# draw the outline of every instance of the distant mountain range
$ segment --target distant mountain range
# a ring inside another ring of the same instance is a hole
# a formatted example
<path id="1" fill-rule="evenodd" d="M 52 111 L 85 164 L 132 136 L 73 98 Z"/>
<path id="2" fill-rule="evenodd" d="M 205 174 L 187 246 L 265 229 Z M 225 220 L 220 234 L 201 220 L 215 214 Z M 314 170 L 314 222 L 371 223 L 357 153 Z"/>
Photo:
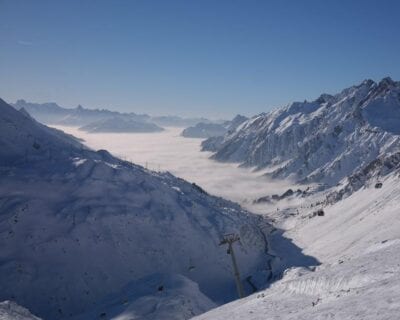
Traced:
<path id="1" fill-rule="evenodd" d="M 202 142 L 202 149 L 215 152 L 212 158 L 220 161 L 237 162 L 243 166 L 264 169 L 267 175 L 274 178 L 287 178 L 299 183 L 319 182 L 332 187 L 345 178 L 352 176 L 378 159 L 386 158 L 400 151 L 400 83 L 384 77 L 379 83 L 367 79 L 360 84 L 350 87 L 335 95 L 323 94 L 317 99 L 311 102 L 294 102 L 285 107 L 255 116 L 245 122 L 232 132 L 226 133 L 223 137 L 211 138 Z M 383 160 L 377 163 L 387 163 Z"/>
<path id="2" fill-rule="evenodd" d="M 202 122 L 198 123 L 194 126 L 189 127 L 183 130 L 181 135 L 185 137 L 196 138 L 206 138 L 222 136 L 228 132 L 234 131 L 237 127 L 248 119 L 247 117 L 240 115 L 236 115 L 233 119 L 229 121 L 225 121 L 221 123 L 212 123 Z"/>
<path id="3" fill-rule="evenodd" d="M 122 113 L 105 109 L 88 109 L 81 106 L 74 108 L 65 108 L 60 106 L 55 103 L 33 103 L 23 100 L 19 100 L 12 105 L 17 109 L 24 109 L 37 120 L 46 124 L 53 124 L 73 126 L 77 126 L 81 127 L 91 124 L 98 127 L 98 132 L 100 132 L 99 123 L 108 119 L 115 119 L 110 122 L 106 121 L 105 132 L 110 132 L 109 124 L 115 124 L 117 132 L 121 132 L 123 128 L 126 132 L 136 132 L 134 128 L 139 128 L 137 132 L 153 132 L 160 131 L 160 127 L 174 126 L 175 127 L 185 127 L 192 126 L 200 122 L 210 123 L 213 121 L 203 118 L 184 118 L 177 116 L 151 116 L 146 114 L 126 113 Z M 128 121 L 132 121 L 133 125 L 129 126 L 127 122 L 121 122 L 122 118 Z M 143 125 L 141 128 L 137 123 L 146 123 L 151 124 L 148 126 Z"/>
<path id="4" fill-rule="evenodd" d="M 165 130 L 161 127 L 160 127 L 153 123 L 145 121 L 137 121 L 129 117 L 123 116 L 114 116 L 114 117 L 98 120 L 83 126 L 78 129 L 91 133 L 110 133 L 131 132 L 140 133 L 159 132 Z"/>

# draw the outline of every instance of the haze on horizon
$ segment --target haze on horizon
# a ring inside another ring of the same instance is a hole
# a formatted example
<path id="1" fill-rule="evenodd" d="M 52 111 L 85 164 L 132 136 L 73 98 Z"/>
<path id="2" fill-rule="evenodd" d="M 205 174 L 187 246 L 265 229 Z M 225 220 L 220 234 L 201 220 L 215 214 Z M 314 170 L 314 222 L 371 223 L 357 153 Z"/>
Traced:
<path id="1" fill-rule="evenodd" d="M 0 35 L 2 46 L 0 53 L 0 96 L 11 103 L 20 98 L 34 102 L 55 102 L 66 107 L 75 107 L 79 104 L 89 108 L 104 108 L 126 112 L 229 118 L 238 113 L 250 116 L 290 102 L 315 99 L 321 92 L 334 93 L 343 88 L 358 83 L 367 78 L 378 80 L 386 76 L 400 79 L 400 44 L 398 40 L 400 3 L 394 0 L 342 1 L 177 1 L 48 1 L 1 0 L 0 5 Z"/>

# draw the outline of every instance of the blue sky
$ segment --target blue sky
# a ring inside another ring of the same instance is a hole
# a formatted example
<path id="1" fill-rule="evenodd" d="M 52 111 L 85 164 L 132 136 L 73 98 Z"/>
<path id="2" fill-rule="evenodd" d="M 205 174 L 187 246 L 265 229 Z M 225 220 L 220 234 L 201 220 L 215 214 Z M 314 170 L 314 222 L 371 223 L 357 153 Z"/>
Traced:
<path id="1" fill-rule="evenodd" d="M 54 101 L 69 108 L 81 104 L 86 107 L 161 114 L 172 114 L 219 117 L 229 117 L 239 113 L 250 115 L 269 110 L 295 100 L 314 99 L 322 92 L 333 93 L 347 86 L 360 82 L 367 77 L 377 80 L 387 75 L 400 81 L 400 1 L 383 0 L 367 1 L 324 0 L 228 1 L 218 0 L 154 1 L 86 0 L 40 1 L 0 0 L 0 97 L 10 102 L 20 98 L 36 102 Z"/>

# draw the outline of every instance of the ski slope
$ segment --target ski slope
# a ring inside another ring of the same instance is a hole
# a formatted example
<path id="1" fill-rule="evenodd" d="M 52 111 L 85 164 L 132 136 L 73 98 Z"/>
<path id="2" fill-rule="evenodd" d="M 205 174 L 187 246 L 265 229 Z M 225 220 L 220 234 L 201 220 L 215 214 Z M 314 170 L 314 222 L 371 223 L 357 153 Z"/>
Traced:
<path id="1" fill-rule="evenodd" d="M 296 319 L 385 320 L 399 320 L 400 304 L 400 225 L 399 212 L 400 194 L 399 171 L 388 176 L 382 181 L 383 185 L 381 189 L 376 189 L 373 185 L 360 190 L 344 200 L 324 208 L 325 216 L 309 218 L 310 209 L 302 209 L 293 220 L 285 234 L 301 247 L 305 253 L 317 258 L 322 264 L 313 268 L 295 268 L 287 270 L 282 278 L 267 289 L 240 300 L 225 305 L 195 318 L 200 320 L 237 319 L 247 319 L 251 320 L 268 319 L 292 320 Z"/>

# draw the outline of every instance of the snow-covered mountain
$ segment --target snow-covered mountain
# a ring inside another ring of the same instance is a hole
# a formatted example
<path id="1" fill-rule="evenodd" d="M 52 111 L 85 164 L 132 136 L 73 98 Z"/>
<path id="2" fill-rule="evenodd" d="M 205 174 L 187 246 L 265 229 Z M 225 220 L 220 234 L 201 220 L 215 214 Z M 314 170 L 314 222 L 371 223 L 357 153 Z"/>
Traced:
<path id="1" fill-rule="evenodd" d="M 368 165 L 378 157 L 400 151 L 400 82 L 396 82 L 387 77 L 378 83 L 368 79 L 359 85 L 350 87 L 335 95 L 324 94 L 312 102 L 295 102 L 283 108 L 253 117 L 244 123 L 236 130 L 228 133 L 222 138 L 212 138 L 202 142 L 203 149 L 215 152 L 212 158 L 222 161 L 240 162 L 245 166 L 254 166 L 258 168 L 268 168 L 268 175 L 275 178 L 290 178 L 299 183 L 318 182 L 333 186 L 344 178 L 351 175 L 361 168 Z"/>
<path id="2" fill-rule="evenodd" d="M 243 210 L 239 205 L 207 194 L 200 187 L 166 173 L 157 173 L 118 159 L 103 150 L 91 151 L 70 136 L 40 124 L 23 112 L 17 111 L 0 99 L 0 300 L 13 300 L 45 319 L 64 319 L 94 312 L 99 318 L 110 319 L 120 314 L 124 317 L 137 315 L 136 319 L 159 319 L 168 312 L 172 319 L 184 319 L 220 303 L 236 298 L 230 258 L 219 244 L 222 235 L 233 232 L 240 235 L 242 243 L 234 248 L 243 278 L 250 276 L 260 279 L 272 257 L 267 255 L 266 236 L 259 227 L 259 218 Z"/>
<path id="3" fill-rule="evenodd" d="M 309 319 L 373 320 L 380 319 L 396 320 L 400 311 L 400 306 L 397 302 L 400 297 L 400 262 L 398 253 L 400 249 L 400 222 L 398 218 L 400 194 L 400 154 L 399 150 L 400 118 L 400 83 L 387 78 L 378 83 L 368 80 L 357 86 L 349 88 L 334 96 L 323 95 L 314 102 L 295 103 L 281 109 L 252 118 L 235 131 L 219 140 L 211 139 L 205 141 L 203 147 L 216 152 L 214 158 L 226 161 L 235 161 L 262 168 L 274 177 L 290 177 L 301 182 L 317 181 L 326 183 L 330 188 L 321 191 L 318 184 L 315 192 L 300 190 L 260 198 L 258 202 L 277 207 L 266 215 L 284 230 L 284 235 L 300 245 L 305 254 L 315 257 L 322 264 L 315 267 L 286 269 L 282 278 L 265 290 L 210 311 L 195 318 L 200 320 L 239 319 L 260 320 L 265 318 L 286 320 Z M 281 253 L 280 259 L 291 258 L 291 252 L 283 249 L 279 242 L 271 245 Z"/>
<path id="4" fill-rule="evenodd" d="M 159 132 L 164 130 L 164 129 L 151 122 L 142 122 L 134 120 L 129 117 L 119 116 L 104 119 L 93 122 L 79 128 L 81 130 L 91 133 L 102 133 L 133 132 L 141 133 L 150 132 Z"/>
<path id="5" fill-rule="evenodd" d="M 222 136 L 228 132 L 235 130 L 239 125 L 247 120 L 247 118 L 240 115 L 236 115 L 232 120 L 221 123 L 206 123 L 202 122 L 198 123 L 194 126 L 189 127 L 183 130 L 181 135 L 185 137 L 196 138 L 204 138 L 217 137 Z"/>

